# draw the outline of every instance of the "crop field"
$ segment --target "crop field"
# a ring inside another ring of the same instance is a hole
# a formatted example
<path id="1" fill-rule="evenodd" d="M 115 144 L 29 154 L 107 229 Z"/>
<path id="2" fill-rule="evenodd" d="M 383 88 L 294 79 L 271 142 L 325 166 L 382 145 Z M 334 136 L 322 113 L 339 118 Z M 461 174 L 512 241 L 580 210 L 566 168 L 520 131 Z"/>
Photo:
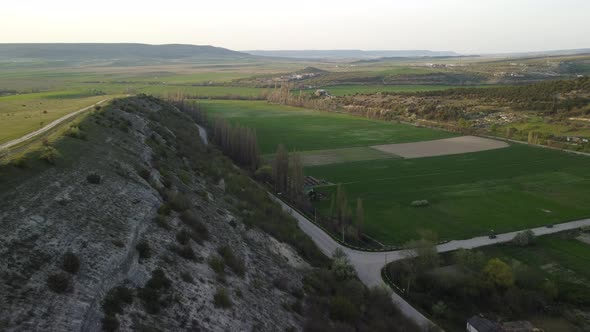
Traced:
<path id="1" fill-rule="evenodd" d="M 198 104 L 212 117 L 221 117 L 240 125 L 256 129 L 259 144 L 262 154 L 275 153 L 278 144 L 282 143 L 290 150 L 306 151 L 368 146 L 377 144 L 411 142 L 452 137 L 456 135 L 450 133 L 407 125 L 370 120 L 349 115 L 316 111 L 281 105 L 276 105 L 261 101 L 198 101 Z"/>
<path id="2" fill-rule="evenodd" d="M 69 113 L 94 104 L 102 100 L 111 98 L 113 96 L 105 95 L 96 96 L 89 92 L 81 91 L 61 91 L 59 92 L 40 93 L 8 96 L 0 97 L 0 143 L 18 138 L 32 131 L 36 130 Z"/>
<path id="3" fill-rule="evenodd" d="M 499 233 L 582 218 L 590 215 L 590 158 L 550 150 L 519 145 L 515 145 L 507 148 L 466 154 L 412 159 L 386 159 L 307 167 L 305 173 L 336 184 L 341 183 L 352 203 L 359 197 L 363 199 L 366 216 L 366 233 L 385 244 L 401 244 L 413 238 L 419 238 L 418 230 L 433 230 L 443 240 L 459 239 L 490 234 L 491 229 Z M 428 200 L 430 205 L 422 207 L 412 207 L 411 203 L 416 200 Z M 322 201 L 316 205 L 328 214 L 330 201 Z M 328 193 L 334 192 L 335 186 L 317 188 Z"/>

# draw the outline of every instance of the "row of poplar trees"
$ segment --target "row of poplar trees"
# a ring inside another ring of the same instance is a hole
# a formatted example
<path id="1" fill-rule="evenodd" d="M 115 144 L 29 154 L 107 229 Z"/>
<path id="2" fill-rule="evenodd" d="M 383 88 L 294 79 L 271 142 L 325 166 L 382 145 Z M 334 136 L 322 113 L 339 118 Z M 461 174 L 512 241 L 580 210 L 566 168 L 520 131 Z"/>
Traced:
<path id="1" fill-rule="evenodd" d="M 359 240 L 364 230 L 365 218 L 363 203 L 362 198 L 357 198 L 355 214 L 353 214 L 349 204 L 347 194 L 339 183 L 337 187 L 336 194 L 332 196 L 330 211 L 330 218 L 334 224 L 334 225 L 342 235 L 344 241 L 345 236 L 349 239 Z"/>
<path id="2" fill-rule="evenodd" d="M 281 193 L 287 196 L 293 203 L 300 204 L 306 202 L 306 199 L 304 191 L 305 177 L 304 178 L 303 163 L 300 154 L 295 152 L 290 155 L 284 145 L 279 144 L 277 149 L 272 167 L 272 174 L 275 190 L 277 193 Z"/>
<path id="3" fill-rule="evenodd" d="M 228 121 L 221 119 L 216 119 L 213 123 L 213 140 L 216 145 L 220 147 L 223 152 L 227 155 L 235 162 L 241 166 L 249 168 L 252 171 L 256 171 L 260 165 L 260 155 L 257 140 L 257 136 L 255 130 L 250 128 L 239 126 L 241 125 L 231 125 Z"/>

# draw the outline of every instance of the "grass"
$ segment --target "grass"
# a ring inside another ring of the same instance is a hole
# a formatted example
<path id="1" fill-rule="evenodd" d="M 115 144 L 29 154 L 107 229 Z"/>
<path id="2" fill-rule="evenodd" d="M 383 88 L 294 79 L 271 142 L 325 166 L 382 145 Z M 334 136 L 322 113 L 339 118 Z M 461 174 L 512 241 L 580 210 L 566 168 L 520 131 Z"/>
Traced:
<path id="1" fill-rule="evenodd" d="M 419 237 L 418 231 L 427 229 L 435 232 L 444 240 L 467 238 L 489 234 L 491 229 L 499 233 L 583 218 L 590 215 L 590 172 L 590 159 L 557 151 L 518 145 L 503 149 L 458 155 L 413 159 L 393 159 L 365 161 L 310 167 L 305 168 L 306 174 L 335 183 L 342 183 L 351 203 L 359 196 L 363 199 L 366 216 L 366 233 L 385 244 L 400 244 Z M 416 200 L 428 200 L 431 204 L 426 207 L 412 207 L 411 202 Z M 329 213 L 329 199 L 315 204 L 325 213 Z M 329 193 L 335 190 L 334 186 L 319 188 Z"/>
<path id="2" fill-rule="evenodd" d="M 101 95 L 97 96 L 86 94 L 82 91 L 59 91 L 61 92 L 40 93 L 0 97 L 0 144 L 21 137 L 28 133 L 36 130 L 63 116 L 87 106 L 90 106 L 102 100 L 110 98 L 110 96 Z"/>
<path id="3" fill-rule="evenodd" d="M 499 133 L 504 133 L 507 127 L 513 127 L 527 134 L 530 131 L 540 132 L 546 135 L 554 135 L 559 137 L 568 136 L 573 136 L 590 137 L 590 123 L 577 121 L 566 121 L 559 123 L 553 123 L 544 121 L 542 117 L 534 116 L 529 118 L 526 122 L 512 123 L 499 129 Z"/>
<path id="4" fill-rule="evenodd" d="M 415 127 L 408 125 L 370 120 L 349 115 L 316 111 L 281 105 L 276 105 L 261 101 L 201 101 L 200 105 L 213 117 L 220 117 L 247 127 L 256 129 L 259 144 L 262 154 L 274 153 L 278 144 L 283 143 L 291 150 L 305 151 L 367 146 L 379 144 L 408 142 L 446 138 L 455 136 L 447 132 Z"/>
<path id="5" fill-rule="evenodd" d="M 538 268 L 538 273 L 544 274 L 548 273 L 559 280 L 565 277 L 562 272 L 566 270 L 573 271 L 576 275 L 590 281 L 590 245 L 577 240 L 565 235 L 556 235 L 537 238 L 534 246 L 525 248 L 513 246 L 500 246 L 488 247 L 483 250 L 487 255 L 500 257 L 507 261 L 514 259 Z M 543 266 L 547 266 L 549 264 L 560 267 L 557 269 L 553 268 L 549 271 L 543 270 Z"/>

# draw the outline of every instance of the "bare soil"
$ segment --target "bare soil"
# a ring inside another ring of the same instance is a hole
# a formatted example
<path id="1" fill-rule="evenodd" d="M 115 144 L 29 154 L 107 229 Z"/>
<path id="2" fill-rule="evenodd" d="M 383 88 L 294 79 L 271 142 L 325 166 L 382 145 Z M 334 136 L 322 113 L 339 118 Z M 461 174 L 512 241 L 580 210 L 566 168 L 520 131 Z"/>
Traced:
<path id="1" fill-rule="evenodd" d="M 508 147 L 509 145 L 502 141 L 472 136 L 462 136 L 460 137 L 420 142 L 396 144 L 378 145 L 371 147 L 378 150 L 405 158 L 417 158 L 448 155 L 484 151 Z"/>

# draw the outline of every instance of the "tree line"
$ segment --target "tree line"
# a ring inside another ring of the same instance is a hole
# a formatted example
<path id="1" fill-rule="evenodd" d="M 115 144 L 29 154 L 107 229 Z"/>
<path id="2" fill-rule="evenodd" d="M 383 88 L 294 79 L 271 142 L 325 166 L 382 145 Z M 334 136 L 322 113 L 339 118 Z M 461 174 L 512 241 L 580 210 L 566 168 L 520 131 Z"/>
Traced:
<path id="1" fill-rule="evenodd" d="M 248 128 L 238 125 L 233 125 L 226 120 L 218 118 L 211 120 L 208 118 L 206 112 L 201 109 L 198 104 L 188 102 L 185 98 L 183 94 L 170 95 L 178 99 L 169 99 L 178 109 L 187 114 L 198 123 L 208 128 L 212 135 L 212 142 L 218 146 L 224 154 L 231 158 L 235 163 L 254 172 L 259 168 L 261 163 L 259 147 L 258 147 L 256 131 L 254 129 Z"/>

